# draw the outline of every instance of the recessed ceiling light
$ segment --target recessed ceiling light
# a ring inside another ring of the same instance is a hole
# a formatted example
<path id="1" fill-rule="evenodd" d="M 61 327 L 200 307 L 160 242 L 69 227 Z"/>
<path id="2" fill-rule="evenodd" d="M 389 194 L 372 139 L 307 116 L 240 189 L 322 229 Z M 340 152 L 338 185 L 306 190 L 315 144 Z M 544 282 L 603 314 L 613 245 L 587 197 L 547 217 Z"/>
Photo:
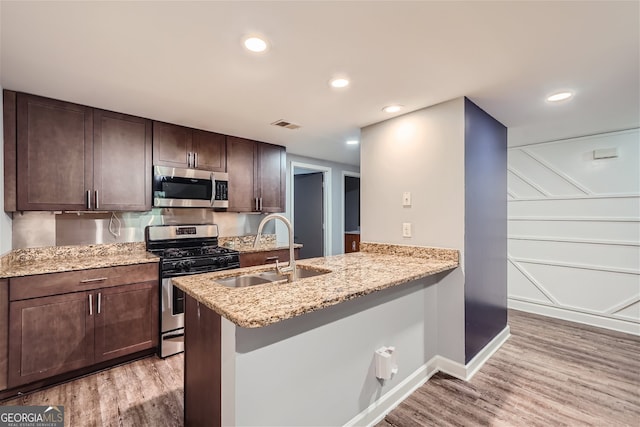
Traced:
<path id="1" fill-rule="evenodd" d="M 347 139 L 346 144 L 351 145 L 355 145 L 359 144 L 359 141 L 357 140 L 348 140 Z"/>
<path id="2" fill-rule="evenodd" d="M 343 88 L 349 86 L 350 82 L 348 78 L 342 77 L 338 77 L 330 80 L 329 83 L 332 87 L 337 88 Z"/>
<path id="3" fill-rule="evenodd" d="M 401 105 L 388 105 L 390 106 L 385 106 L 382 110 L 383 112 L 390 113 L 394 113 L 399 111 L 403 108 L 402 107 Z"/>
<path id="4" fill-rule="evenodd" d="M 562 91 L 564 92 L 559 92 L 551 95 L 547 97 L 547 101 L 552 102 L 557 102 L 569 99 L 573 96 L 573 93 L 568 91 Z"/>
<path id="5" fill-rule="evenodd" d="M 243 44 L 247 50 L 257 53 L 266 51 L 268 48 L 268 43 L 264 38 L 256 36 L 249 36 L 243 39 Z"/>

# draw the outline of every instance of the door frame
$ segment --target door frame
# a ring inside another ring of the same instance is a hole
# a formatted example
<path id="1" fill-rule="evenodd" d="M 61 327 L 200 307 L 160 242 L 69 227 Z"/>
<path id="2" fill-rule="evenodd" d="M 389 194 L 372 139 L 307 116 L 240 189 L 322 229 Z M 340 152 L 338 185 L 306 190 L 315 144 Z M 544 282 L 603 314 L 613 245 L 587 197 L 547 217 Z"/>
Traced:
<path id="1" fill-rule="evenodd" d="M 332 254 L 331 237 L 332 226 L 330 213 L 331 211 L 331 168 L 326 166 L 294 161 L 292 159 L 290 169 L 290 187 L 289 191 L 290 197 L 290 220 L 295 230 L 294 215 L 294 207 L 295 203 L 294 196 L 294 185 L 295 168 L 302 168 L 323 173 L 323 234 L 324 238 L 323 249 L 323 256 L 328 256 Z"/>
<path id="2" fill-rule="evenodd" d="M 342 237 L 341 241 L 342 253 L 346 252 L 345 251 L 344 242 L 344 235 L 346 231 L 345 228 L 345 198 L 346 192 L 345 183 L 345 179 L 347 176 L 361 179 L 360 173 L 356 172 L 346 171 L 342 171 L 341 186 L 341 207 L 342 205 L 341 214 L 341 227 Z"/>

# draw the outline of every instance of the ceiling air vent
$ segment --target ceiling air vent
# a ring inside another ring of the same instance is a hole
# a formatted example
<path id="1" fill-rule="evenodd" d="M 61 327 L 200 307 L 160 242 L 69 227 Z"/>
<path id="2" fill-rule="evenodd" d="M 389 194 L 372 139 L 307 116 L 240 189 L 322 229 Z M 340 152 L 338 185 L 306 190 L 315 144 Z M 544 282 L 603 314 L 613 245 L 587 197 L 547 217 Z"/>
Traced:
<path id="1" fill-rule="evenodd" d="M 293 130 L 300 128 L 301 126 L 281 119 L 270 124 L 276 126 Z"/>

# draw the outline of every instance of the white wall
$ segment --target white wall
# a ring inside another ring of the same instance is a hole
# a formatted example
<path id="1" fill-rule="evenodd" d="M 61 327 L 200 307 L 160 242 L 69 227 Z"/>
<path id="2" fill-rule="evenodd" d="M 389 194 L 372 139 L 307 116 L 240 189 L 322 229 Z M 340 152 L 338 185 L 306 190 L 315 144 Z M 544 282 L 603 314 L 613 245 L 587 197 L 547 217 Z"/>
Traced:
<path id="1" fill-rule="evenodd" d="M 508 149 L 508 214 L 509 220 L 508 263 L 508 290 L 510 307 L 632 333 L 640 334 L 640 131 L 635 129 L 585 137 L 514 147 Z M 618 158 L 593 160 L 593 149 L 618 148 Z"/>
<path id="2" fill-rule="evenodd" d="M 363 128 L 361 134 L 361 241 L 450 248 L 460 250 L 461 267 L 445 277 L 438 289 L 438 342 L 439 354 L 464 365 L 465 338 L 464 309 L 464 231 L 465 225 L 464 164 L 464 98 L 459 98 Z M 411 222 L 413 238 L 402 238 L 402 226 L 404 222 Z M 411 192 L 412 207 L 402 207 L 402 194 L 406 191 Z"/>
<path id="3" fill-rule="evenodd" d="M 362 130 L 361 163 L 361 232 L 363 241 L 464 249 L 464 98 L 459 98 L 366 127 Z M 411 222 L 413 238 L 402 238 L 402 226 L 404 222 Z M 412 192 L 412 207 L 402 207 L 402 194 L 406 191 Z"/>
<path id="4" fill-rule="evenodd" d="M 336 426 L 345 424 L 405 381 L 410 381 L 437 353 L 436 304 L 437 282 L 442 275 L 437 275 L 372 294 L 262 328 L 250 329 L 235 327 L 235 339 L 227 333 L 223 335 L 223 352 L 225 358 L 234 358 L 224 348 L 235 345 L 235 359 L 227 367 L 234 370 L 235 390 L 223 388 L 224 404 L 222 424 L 296 426 L 315 425 Z M 381 383 L 375 378 L 374 351 L 383 346 L 396 346 L 398 373 L 390 380 Z M 229 371 L 223 386 L 232 384 Z M 229 393 L 234 393 L 233 402 Z"/>
<path id="5" fill-rule="evenodd" d="M 0 174 L 0 255 L 7 253 L 12 249 L 11 243 L 12 241 L 12 221 L 10 216 L 4 212 L 4 140 L 3 117 L 3 103 L 0 103 L 0 171 L 2 171 Z M 0 86 L 0 93 L 2 93 L 2 89 Z"/>

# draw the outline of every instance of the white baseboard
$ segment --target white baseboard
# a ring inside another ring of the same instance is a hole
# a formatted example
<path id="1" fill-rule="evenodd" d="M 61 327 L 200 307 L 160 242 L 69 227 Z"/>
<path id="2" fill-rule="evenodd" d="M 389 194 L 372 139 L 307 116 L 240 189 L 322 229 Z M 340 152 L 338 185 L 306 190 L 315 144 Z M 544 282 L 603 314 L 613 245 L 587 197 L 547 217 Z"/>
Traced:
<path id="1" fill-rule="evenodd" d="M 464 365 L 440 356 L 435 356 L 419 368 L 379 399 L 374 402 L 368 407 L 345 424 L 344 427 L 361 426 L 372 426 L 381 421 L 391 411 L 416 390 L 423 385 L 435 374 L 440 371 L 466 381 L 470 380 L 473 376 L 482 366 L 502 345 L 510 337 L 510 329 L 507 325 L 503 330 L 486 345 L 468 364 Z"/>
<path id="2" fill-rule="evenodd" d="M 368 407 L 345 424 L 344 427 L 361 426 L 370 426 L 374 425 L 380 421 L 392 410 L 411 394 L 429 380 L 434 374 L 438 372 L 435 366 L 435 362 L 436 356 L 423 365 L 379 399 L 374 402 Z"/>
<path id="3" fill-rule="evenodd" d="M 484 364 L 506 341 L 510 336 L 510 328 L 508 325 L 499 333 L 471 360 L 465 365 L 459 363 L 443 357 L 436 356 L 436 369 L 440 371 L 468 382 L 473 376 Z"/>
<path id="4" fill-rule="evenodd" d="M 556 318 L 602 328 L 608 329 L 640 336 L 640 324 L 630 321 L 592 314 L 540 304 L 511 299 L 508 299 L 508 308 Z"/>

